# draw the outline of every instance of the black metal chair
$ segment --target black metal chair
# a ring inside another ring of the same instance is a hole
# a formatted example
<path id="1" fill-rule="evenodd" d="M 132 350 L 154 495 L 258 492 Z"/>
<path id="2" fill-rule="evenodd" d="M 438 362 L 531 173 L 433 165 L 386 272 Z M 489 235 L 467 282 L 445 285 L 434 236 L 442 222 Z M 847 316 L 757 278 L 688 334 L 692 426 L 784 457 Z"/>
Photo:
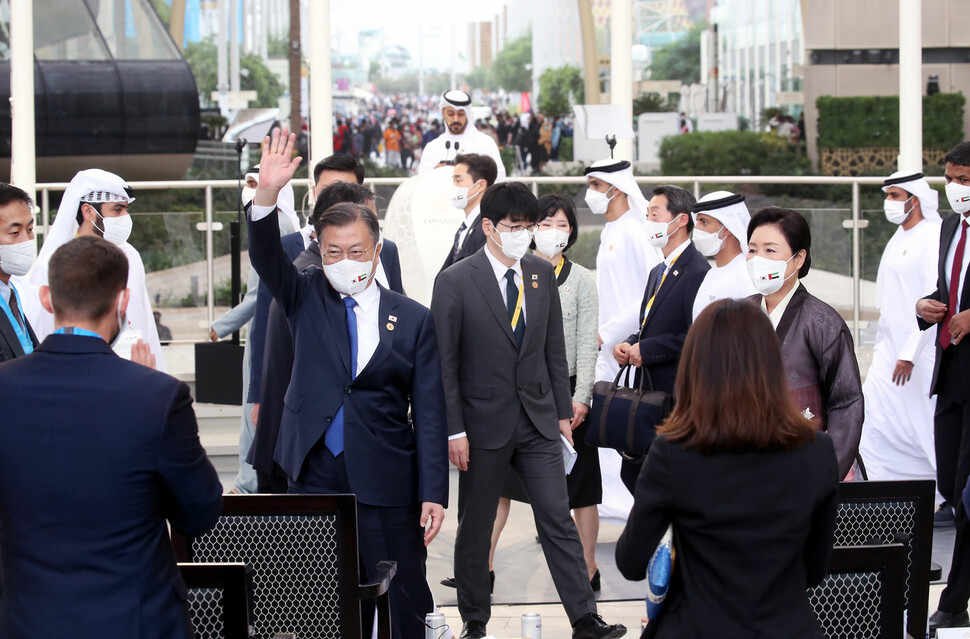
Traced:
<path id="1" fill-rule="evenodd" d="M 908 612 L 907 632 L 914 638 L 923 638 L 926 633 L 932 547 L 935 492 L 933 480 L 915 481 L 883 481 L 841 482 L 840 487 L 840 498 L 835 535 L 835 546 L 855 546 L 900 543 L 906 548 L 906 578 L 904 584 L 904 607 Z"/>
<path id="2" fill-rule="evenodd" d="M 397 564 L 383 561 L 378 567 L 378 580 L 369 584 L 360 584 L 358 556 L 356 499 L 353 495 L 225 495 L 222 515 L 213 530 L 199 537 L 188 538 L 173 532 L 172 541 L 178 561 L 205 562 L 244 562 L 251 568 L 253 586 L 251 622 L 256 638 L 269 639 L 278 634 L 291 634 L 302 639 L 313 639 L 331 637 L 362 638 L 361 601 L 374 599 L 377 609 L 378 638 L 390 639 L 390 613 L 388 591 Z"/>
<path id="3" fill-rule="evenodd" d="M 843 547 L 834 548 L 827 575 L 817 587 L 808 590 L 808 597 L 826 639 L 899 639 L 903 634 L 903 590 L 906 582 L 905 559 L 906 548 L 901 544 Z"/>
<path id="4" fill-rule="evenodd" d="M 249 639 L 249 592 L 251 584 L 247 566 L 243 563 L 221 563 L 215 564 L 181 563 L 177 566 L 188 589 L 188 602 L 196 639 Z"/>

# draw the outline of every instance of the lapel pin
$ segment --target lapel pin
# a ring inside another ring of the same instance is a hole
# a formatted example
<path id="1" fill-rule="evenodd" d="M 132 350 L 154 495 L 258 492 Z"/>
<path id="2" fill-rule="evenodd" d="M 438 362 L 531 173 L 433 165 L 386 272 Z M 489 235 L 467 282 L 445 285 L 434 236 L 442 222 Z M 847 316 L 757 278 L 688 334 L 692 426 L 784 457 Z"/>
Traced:
<path id="1" fill-rule="evenodd" d="M 679 271 L 678 270 L 674 270 L 673 273 L 674 276 L 678 276 L 679 275 Z"/>
<path id="2" fill-rule="evenodd" d="M 532 274 L 531 279 L 534 281 L 538 280 L 538 274 Z"/>
<path id="3" fill-rule="evenodd" d="M 388 322 L 385 327 L 388 331 L 392 331 L 395 330 L 395 324 L 391 323 L 393 322 Z"/>
<path id="4" fill-rule="evenodd" d="M 532 287 L 535 289 L 537 289 L 539 286 L 538 282 L 533 281 L 532 283 Z"/>
<path id="5" fill-rule="evenodd" d="M 397 316 L 389 315 L 388 319 L 392 322 L 397 322 L 398 320 Z"/>

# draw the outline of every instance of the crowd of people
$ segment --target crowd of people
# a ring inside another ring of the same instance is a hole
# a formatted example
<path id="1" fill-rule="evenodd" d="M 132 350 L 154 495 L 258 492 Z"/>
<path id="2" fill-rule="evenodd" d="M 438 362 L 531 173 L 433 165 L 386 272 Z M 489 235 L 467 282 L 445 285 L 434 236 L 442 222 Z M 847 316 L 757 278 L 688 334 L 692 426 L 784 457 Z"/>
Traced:
<path id="1" fill-rule="evenodd" d="M 286 128 L 263 141 L 260 164 L 247 174 L 246 204 L 252 266 L 246 300 L 211 327 L 214 341 L 250 322 L 236 492 L 353 493 L 357 498 L 363 580 L 385 559 L 398 562 L 390 602 L 394 636 L 423 638 L 425 615 L 435 610 L 425 563 L 449 504 L 449 463 L 459 470 L 453 576 L 441 582 L 456 588 L 463 639 L 487 637 L 497 542 L 514 499 L 531 505 L 540 544 L 576 639 L 620 638 L 627 630 L 598 616 L 595 595 L 602 585 L 596 557 L 600 509 L 613 507 L 628 523 L 616 547 L 616 564 L 627 579 L 643 580 L 651 554 L 670 526 L 677 552 L 670 592 L 645 636 L 821 636 L 804 593 L 824 577 L 832 542 L 839 480 L 934 479 L 957 524 L 952 567 L 930 629 L 970 625 L 970 541 L 964 494 L 970 472 L 970 411 L 966 407 L 970 298 L 963 299 L 970 253 L 965 250 L 970 206 L 970 142 L 946 155 L 946 196 L 955 213 L 941 220 L 937 194 L 920 174 L 898 172 L 885 181 L 885 216 L 898 226 L 884 253 L 876 283 L 880 318 L 872 366 L 863 385 L 851 334 L 842 317 L 801 283 L 813 264 L 811 228 L 798 211 L 772 206 L 750 213 L 741 194 L 719 190 L 700 197 L 672 184 L 641 191 L 629 162 L 607 158 L 586 167 L 586 206 L 605 220 L 594 273 L 568 259 L 579 232 L 574 202 L 561 194 L 537 199 L 525 185 L 505 179 L 496 139 L 472 126 L 470 95 L 450 90 L 437 101 L 442 133 L 425 144 L 418 171 L 449 170 L 453 205 L 464 214 L 436 280 L 429 309 L 407 297 L 397 246 L 382 234 L 362 162 L 342 150 L 316 164 L 313 211 L 305 221 L 294 211 L 290 184 L 302 161 Z M 209 530 L 219 516 L 221 488 L 201 445 L 187 387 L 165 373 L 139 255 L 127 242 L 133 193 L 119 176 L 91 169 L 72 180 L 39 256 L 34 247 L 30 197 L 13 185 L 0 186 L 0 399 L 8 409 L 0 433 L 0 637 L 119 636 L 190 636 L 180 584 L 165 526 L 193 536 Z M 586 443 L 594 383 L 616 380 L 625 368 L 674 398 L 674 408 L 647 454 L 600 449 Z M 576 465 L 564 473 L 563 443 L 576 450 Z"/>

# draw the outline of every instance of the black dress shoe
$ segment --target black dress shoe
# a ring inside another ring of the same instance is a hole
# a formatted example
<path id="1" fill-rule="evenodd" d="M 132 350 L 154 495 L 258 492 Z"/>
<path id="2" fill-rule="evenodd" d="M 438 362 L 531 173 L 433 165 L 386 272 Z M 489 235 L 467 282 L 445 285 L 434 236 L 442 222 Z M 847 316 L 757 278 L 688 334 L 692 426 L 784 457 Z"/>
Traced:
<path id="1" fill-rule="evenodd" d="M 600 592 L 601 588 L 601 577 L 600 572 L 597 568 L 593 576 L 590 581 L 591 589 L 595 592 Z"/>
<path id="2" fill-rule="evenodd" d="M 610 625 L 605 623 L 601 617 L 594 613 L 588 613 L 577 621 L 573 626 L 573 639 L 613 639 L 621 637 L 625 635 L 627 631 L 625 626 L 618 624 Z"/>
<path id="3" fill-rule="evenodd" d="M 944 502 L 934 514 L 934 527 L 948 527 L 954 525 L 954 512 L 952 506 Z"/>
<path id="4" fill-rule="evenodd" d="M 440 580 L 441 585 L 452 588 L 457 588 L 456 582 L 454 577 L 451 577 Z M 495 571 L 490 571 L 490 594 L 494 593 Z"/>
<path id="5" fill-rule="evenodd" d="M 947 628 L 970 627 L 970 618 L 967 611 L 959 613 L 949 613 L 938 610 L 929 617 L 928 624 L 930 637 L 935 637 L 937 628 Z"/>
<path id="6" fill-rule="evenodd" d="M 464 623 L 460 637 L 460 639 L 482 639 L 487 636 L 486 628 L 486 624 L 480 621 L 471 620 Z"/>

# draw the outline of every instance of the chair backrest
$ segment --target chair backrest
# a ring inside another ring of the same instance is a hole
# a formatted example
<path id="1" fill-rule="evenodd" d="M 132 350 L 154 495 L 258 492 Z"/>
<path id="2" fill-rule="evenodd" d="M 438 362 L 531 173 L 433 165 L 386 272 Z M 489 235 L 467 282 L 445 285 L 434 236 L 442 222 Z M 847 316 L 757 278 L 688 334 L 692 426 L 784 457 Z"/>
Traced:
<path id="1" fill-rule="evenodd" d="M 219 563 L 213 564 L 179 563 L 178 567 L 188 589 L 188 602 L 196 639 L 249 639 L 249 590 L 251 585 L 247 566 L 243 563 Z"/>
<path id="2" fill-rule="evenodd" d="M 225 495 L 222 515 L 213 529 L 204 535 L 189 539 L 173 532 L 172 539 L 178 561 L 205 562 L 244 561 L 252 570 L 253 596 L 251 623 L 257 637 L 272 637 L 277 634 L 294 634 L 301 639 L 320 639 L 330 637 L 361 637 L 356 501 L 354 495 Z"/>
<path id="3" fill-rule="evenodd" d="M 903 590 L 905 582 L 905 548 L 901 543 L 875 546 L 835 547 L 830 561 L 828 574 L 818 586 L 808 590 L 808 597 L 826 639 L 898 639 L 903 636 Z"/>
<path id="4" fill-rule="evenodd" d="M 842 482 L 840 486 L 840 503 L 837 516 L 835 535 L 835 546 L 853 546 L 900 543 L 906 548 L 906 576 L 904 594 L 904 606 L 908 612 L 908 631 L 914 637 L 925 637 L 928 611 L 929 578 L 932 549 L 933 521 L 935 488 L 932 480 L 882 481 Z"/>

